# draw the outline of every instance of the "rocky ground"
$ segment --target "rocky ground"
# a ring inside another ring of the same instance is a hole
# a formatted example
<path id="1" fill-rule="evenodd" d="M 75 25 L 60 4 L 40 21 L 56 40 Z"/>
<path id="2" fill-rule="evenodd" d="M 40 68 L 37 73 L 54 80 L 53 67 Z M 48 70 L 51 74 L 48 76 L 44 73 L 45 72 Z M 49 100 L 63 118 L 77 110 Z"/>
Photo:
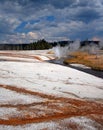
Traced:
<path id="1" fill-rule="evenodd" d="M 28 129 L 35 130 L 103 130 L 103 79 L 69 67 L 51 63 L 48 61 L 55 58 L 53 54 L 47 53 L 50 51 L 47 50 L 43 51 L 0 51 L 0 130 L 30 130 Z"/>

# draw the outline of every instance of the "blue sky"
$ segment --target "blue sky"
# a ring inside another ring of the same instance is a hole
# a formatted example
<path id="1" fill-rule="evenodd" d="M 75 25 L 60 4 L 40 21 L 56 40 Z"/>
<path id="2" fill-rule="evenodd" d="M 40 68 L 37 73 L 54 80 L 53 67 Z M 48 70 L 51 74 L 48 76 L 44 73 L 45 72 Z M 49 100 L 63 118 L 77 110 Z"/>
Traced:
<path id="1" fill-rule="evenodd" d="M 102 39 L 103 35 L 103 0 L 0 0 L 0 43 L 27 43 L 38 40 L 43 38 L 49 41 L 71 40 L 75 40 L 80 39 L 78 40 L 93 39 Z"/>

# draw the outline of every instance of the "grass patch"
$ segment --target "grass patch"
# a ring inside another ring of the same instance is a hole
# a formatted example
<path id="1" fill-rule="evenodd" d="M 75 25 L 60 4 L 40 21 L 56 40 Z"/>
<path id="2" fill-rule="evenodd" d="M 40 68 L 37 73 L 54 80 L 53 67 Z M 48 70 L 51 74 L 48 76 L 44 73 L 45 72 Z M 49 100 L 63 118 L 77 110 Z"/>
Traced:
<path id="1" fill-rule="evenodd" d="M 103 54 L 99 55 L 100 54 L 97 55 L 89 54 L 86 52 L 75 52 L 71 54 L 72 57 L 63 61 L 65 62 L 63 63 L 68 64 L 72 64 L 70 63 L 77 64 L 82 64 L 92 68 L 93 69 L 101 71 L 103 71 Z"/>

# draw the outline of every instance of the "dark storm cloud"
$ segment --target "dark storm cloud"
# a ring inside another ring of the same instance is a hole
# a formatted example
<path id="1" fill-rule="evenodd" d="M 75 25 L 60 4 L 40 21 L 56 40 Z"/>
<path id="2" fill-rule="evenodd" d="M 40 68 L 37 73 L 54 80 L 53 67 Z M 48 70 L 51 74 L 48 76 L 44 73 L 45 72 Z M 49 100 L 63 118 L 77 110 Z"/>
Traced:
<path id="1" fill-rule="evenodd" d="M 67 39 L 81 39 L 90 38 L 95 36 L 99 36 L 102 37 L 103 33 L 102 34 L 103 27 L 102 29 L 103 23 L 103 14 L 102 16 L 103 8 L 103 0 L 0 0 L 0 41 L 5 41 L 10 42 L 14 39 L 15 42 L 15 40 L 19 42 L 20 37 L 21 38 L 30 37 L 35 39 L 39 39 L 44 38 L 49 40 L 60 39 Z M 9 39 L 13 39 L 12 40 L 9 41 Z"/>
<path id="2" fill-rule="evenodd" d="M 100 14 L 97 10 L 90 8 L 83 8 L 77 11 L 79 12 L 77 13 L 75 19 L 77 19 L 84 22 L 88 23 L 96 19 L 98 19 L 102 16 Z"/>
<path id="3" fill-rule="evenodd" d="M 56 8 L 60 8 L 60 9 L 71 6 L 73 4 L 78 0 L 59 0 L 61 1 L 55 0 L 16 0 L 16 2 L 17 2 L 21 5 L 25 6 L 29 4 L 27 3 L 31 3 L 34 7 L 35 6 L 39 8 L 42 7 L 46 5 L 46 6 L 50 5 L 55 7 Z"/>

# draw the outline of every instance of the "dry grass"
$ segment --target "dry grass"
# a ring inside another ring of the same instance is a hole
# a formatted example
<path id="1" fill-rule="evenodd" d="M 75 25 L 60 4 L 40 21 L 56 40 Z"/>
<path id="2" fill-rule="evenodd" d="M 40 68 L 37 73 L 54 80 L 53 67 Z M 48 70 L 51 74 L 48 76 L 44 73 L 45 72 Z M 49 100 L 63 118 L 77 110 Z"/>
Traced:
<path id="1" fill-rule="evenodd" d="M 92 68 L 93 69 L 102 71 L 103 69 L 103 55 L 97 55 L 89 54 L 85 52 L 75 52 L 71 54 L 72 58 L 68 59 L 65 60 L 64 63 L 69 64 L 74 63 L 75 64 L 76 63 L 85 65 Z"/>

